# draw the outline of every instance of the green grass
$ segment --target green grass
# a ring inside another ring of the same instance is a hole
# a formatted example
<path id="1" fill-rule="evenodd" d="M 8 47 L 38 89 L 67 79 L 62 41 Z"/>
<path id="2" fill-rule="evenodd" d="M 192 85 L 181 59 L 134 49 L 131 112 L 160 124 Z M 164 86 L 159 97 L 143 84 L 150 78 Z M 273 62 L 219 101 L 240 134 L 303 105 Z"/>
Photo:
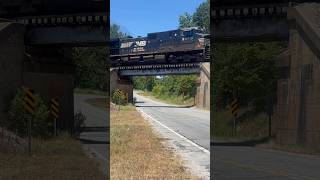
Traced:
<path id="1" fill-rule="evenodd" d="M 155 100 L 169 104 L 178 105 L 193 106 L 194 104 L 194 98 L 180 96 L 176 96 L 172 95 L 173 96 L 165 95 L 155 95 L 154 93 L 146 91 L 142 91 L 138 93 L 140 95 L 149 97 L 151 99 Z"/>
<path id="2" fill-rule="evenodd" d="M 28 156 L 27 152 L 13 152 L 0 150 L 0 179 L 13 179 L 24 180 L 45 179 L 50 180 L 59 179 L 63 180 L 84 179 L 89 179 L 96 180 L 105 178 L 102 173 L 98 168 L 98 164 L 84 153 L 81 143 L 67 135 L 61 135 L 61 136 L 47 140 L 33 139 L 32 144 L 32 156 Z"/>
<path id="3" fill-rule="evenodd" d="M 105 96 L 109 95 L 108 92 L 98 90 L 90 89 L 85 89 L 75 88 L 74 91 L 75 94 L 87 94 L 98 95 Z"/>
<path id="4" fill-rule="evenodd" d="M 214 138 L 235 139 L 233 138 L 244 140 L 253 139 L 267 136 L 268 134 L 268 117 L 264 114 L 263 113 L 255 115 L 252 117 L 244 118 L 241 122 L 237 121 L 237 128 L 236 135 L 234 135 L 233 130 L 233 124 L 234 118 L 230 111 L 229 110 L 225 110 L 225 111 L 216 112 L 212 112 L 212 118 L 213 124 L 211 127 L 211 137 Z M 240 109 L 239 114 L 243 113 L 242 112 L 246 111 L 246 109 Z"/>

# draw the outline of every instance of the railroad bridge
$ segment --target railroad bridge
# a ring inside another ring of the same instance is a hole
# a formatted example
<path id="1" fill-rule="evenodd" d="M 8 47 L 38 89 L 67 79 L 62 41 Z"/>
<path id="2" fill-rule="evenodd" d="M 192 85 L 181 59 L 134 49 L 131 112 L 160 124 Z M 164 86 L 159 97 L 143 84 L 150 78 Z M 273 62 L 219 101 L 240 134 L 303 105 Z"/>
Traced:
<path id="1" fill-rule="evenodd" d="M 278 81 L 278 96 L 273 119 L 274 123 L 273 132 L 276 136 L 276 141 L 280 144 L 301 144 L 312 147 L 319 147 L 320 141 L 320 103 L 319 99 L 320 95 L 319 82 L 320 36 L 320 4 L 315 1 L 310 1 L 298 0 L 291 2 L 284 0 L 263 0 L 259 1 L 249 0 L 227 0 L 223 1 L 213 0 L 211 5 L 213 9 L 211 12 L 212 34 L 214 34 L 214 42 L 225 42 L 229 43 L 243 41 L 288 41 L 288 50 L 282 54 L 277 58 L 276 63 L 279 68 L 286 69 L 283 75 Z"/>
<path id="2" fill-rule="evenodd" d="M 164 59 L 146 59 L 143 61 L 137 61 L 133 63 L 125 65 L 112 65 L 110 73 L 110 92 L 112 92 L 116 89 L 121 89 L 128 94 L 128 98 L 131 102 L 133 99 L 133 86 L 132 77 L 137 76 L 148 76 L 171 75 L 178 75 L 199 74 L 199 79 L 197 85 L 196 102 L 195 100 L 196 106 L 205 109 L 210 109 L 210 63 L 205 61 L 210 61 L 210 57 L 205 57 L 202 51 L 196 52 L 189 51 L 187 52 L 179 53 L 184 56 L 188 56 L 188 58 L 181 58 L 181 62 L 173 61 L 169 62 Z M 146 53 L 138 53 L 133 56 L 143 57 Z M 183 60 L 191 59 L 190 58 L 194 60 L 191 62 L 183 62 Z M 111 55 L 111 62 L 113 58 L 118 58 L 117 56 L 113 57 Z M 122 56 L 127 56 L 126 54 Z"/>
<path id="3" fill-rule="evenodd" d="M 71 0 L 57 0 L 53 1 L 49 0 L 0 0 L 0 7 L 0 87 L 0 119 L 6 118 L 6 112 L 11 99 L 18 88 L 25 86 L 29 87 L 42 96 L 47 103 L 52 98 L 57 98 L 61 106 L 61 121 L 57 122 L 60 128 L 69 129 L 73 127 L 74 102 L 73 95 L 73 66 L 70 57 L 71 47 L 90 46 L 107 46 L 109 30 L 109 17 L 107 0 L 77 0 L 76 2 Z"/>

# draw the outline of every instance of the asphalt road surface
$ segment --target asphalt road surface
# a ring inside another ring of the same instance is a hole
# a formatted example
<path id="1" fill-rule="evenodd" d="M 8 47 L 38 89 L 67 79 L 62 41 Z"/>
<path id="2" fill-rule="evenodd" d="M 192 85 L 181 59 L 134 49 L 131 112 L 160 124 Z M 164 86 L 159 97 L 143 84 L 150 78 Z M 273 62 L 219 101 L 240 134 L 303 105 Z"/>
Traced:
<path id="1" fill-rule="evenodd" d="M 136 108 L 137 107 L 141 108 L 143 111 L 171 129 L 204 148 L 208 150 L 210 149 L 210 112 L 208 111 L 198 109 L 194 108 L 183 107 L 174 105 L 170 105 L 152 100 L 148 98 L 139 95 L 135 91 L 133 96 L 137 98 Z"/>
<path id="2" fill-rule="evenodd" d="M 106 176 L 108 176 L 109 170 L 109 129 L 109 110 L 95 107 L 87 103 L 86 100 L 97 98 L 107 98 L 102 96 L 88 95 L 74 95 L 74 113 L 81 112 L 86 116 L 85 127 L 84 132 L 81 133 L 79 138 L 83 144 L 84 149 L 100 163 L 101 169 Z"/>
<path id="3" fill-rule="evenodd" d="M 184 107 L 166 104 L 152 100 L 149 98 L 141 96 L 134 92 L 134 95 L 137 99 L 136 105 L 137 109 L 141 114 L 150 124 L 157 134 L 165 140 L 164 142 L 169 149 L 183 160 L 184 166 L 190 170 L 192 174 L 203 180 L 210 180 L 210 150 L 209 152 L 210 144 L 210 112 L 194 108 Z"/>
<path id="4" fill-rule="evenodd" d="M 211 176 L 216 180 L 257 180 L 320 180 L 320 156 L 306 155 L 291 153 L 275 150 L 259 148 L 248 146 L 224 146 L 222 141 L 215 145 L 213 143 L 212 150 L 213 157 L 211 161 L 211 166 L 213 169 Z"/>

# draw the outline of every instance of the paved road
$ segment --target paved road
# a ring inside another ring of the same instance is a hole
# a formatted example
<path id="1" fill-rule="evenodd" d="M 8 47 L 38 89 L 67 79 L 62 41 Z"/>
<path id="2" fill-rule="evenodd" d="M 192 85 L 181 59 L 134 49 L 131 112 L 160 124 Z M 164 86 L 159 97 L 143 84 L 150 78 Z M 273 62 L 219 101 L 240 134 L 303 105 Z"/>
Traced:
<path id="1" fill-rule="evenodd" d="M 162 137 L 169 148 L 183 160 L 185 166 L 196 176 L 204 180 L 210 179 L 210 153 L 209 149 L 210 145 L 210 112 L 193 108 L 189 108 L 176 106 L 154 101 L 148 98 L 138 95 L 135 91 L 134 96 L 138 99 L 136 104 L 137 108 L 158 134 Z"/>
<path id="2" fill-rule="evenodd" d="M 142 109 L 146 113 L 173 130 L 178 133 L 184 136 L 192 141 L 197 144 L 208 150 L 209 150 L 210 146 L 210 111 L 201 110 L 194 108 L 188 108 L 176 106 L 154 101 L 148 98 L 138 95 L 137 92 L 134 92 L 134 96 L 137 100 L 136 106 Z"/>
<path id="3" fill-rule="evenodd" d="M 320 180 L 320 173 L 319 169 L 320 165 L 320 156 L 303 155 L 268 149 L 257 148 L 248 146 L 227 146 L 213 145 L 212 150 L 213 158 L 211 162 L 211 166 L 213 169 L 213 177 L 217 180 L 245 180 L 249 179 L 268 180 Z"/>
<path id="4" fill-rule="evenodd" d="M 109 124 L 109 111 L 104 109 L 95 107 L 85 102 L 89 99 L 100 98 L 106 98 L 102 96 L 88 95 L 75 95 L 74 100 L 74 112 L 76 113 L 80 111 L 86 116 L 85 127 L 86 125 L 86 131 L 81 133 L 80 139 L 83 143 L 84 149 L 94 157 L 95 157 L 98 162 L 101 163 L 101 168 L 106 176 L 108 176 L 109 170 L 108 164 L 109 164 Z"/>

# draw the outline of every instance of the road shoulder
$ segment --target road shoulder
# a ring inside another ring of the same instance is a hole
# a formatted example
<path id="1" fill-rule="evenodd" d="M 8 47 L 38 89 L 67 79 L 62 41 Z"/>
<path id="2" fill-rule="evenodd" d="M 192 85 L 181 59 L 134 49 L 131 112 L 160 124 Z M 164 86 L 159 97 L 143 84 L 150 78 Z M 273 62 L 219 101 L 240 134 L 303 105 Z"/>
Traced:
<path id="1" fill-rule="evenodd" d="M 162 124 L 154 118 L 144 112 L 141 108 L 138 107 L 136 108 L 145 119 L 150 123 L 152 127 L 162 138 L 166 140 L 165 145 L 172 149 L 176 154 L 182 158 L 185 163 L 184 165 L 196 176 L 200 177 L 202 179 L 210 179 L 210 152 L 204 148 L 194 143 L 180 134 L 172 130 L 166 126 Z"/>

